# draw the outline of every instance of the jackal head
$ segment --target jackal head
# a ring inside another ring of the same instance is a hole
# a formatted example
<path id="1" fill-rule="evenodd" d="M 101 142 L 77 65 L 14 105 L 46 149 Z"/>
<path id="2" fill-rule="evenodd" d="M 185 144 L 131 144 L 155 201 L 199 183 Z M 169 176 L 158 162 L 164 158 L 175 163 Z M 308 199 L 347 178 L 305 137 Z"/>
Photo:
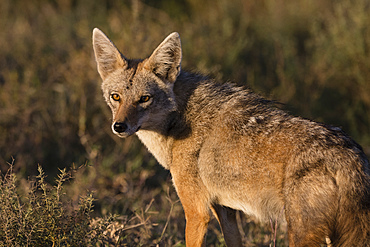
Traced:
<path id="1" fill-rule="evenodd" d="M 98 71 L 103 81 L 102 88 L 105 99 L 112 111 L 113 117 L 112 129 L 115 134 L 121 137 L 126 137 L 132 135 L 140 129 L 151 130 L 157 130 L 163 127 L 164 122 L 167 115 L 176 110 L 176 104 L 173 91 L 173 85 L 179 75 L 181 68 L 181 58 L 182 58 L 180 37 L 178 33 L 172 33 L 155 49 L 151 56 L 145 59 L 134 60 L 125 58 L 111 41 L 107 37 L 103 32 L 96 28 L 93 31 L 93 45 Z"/>

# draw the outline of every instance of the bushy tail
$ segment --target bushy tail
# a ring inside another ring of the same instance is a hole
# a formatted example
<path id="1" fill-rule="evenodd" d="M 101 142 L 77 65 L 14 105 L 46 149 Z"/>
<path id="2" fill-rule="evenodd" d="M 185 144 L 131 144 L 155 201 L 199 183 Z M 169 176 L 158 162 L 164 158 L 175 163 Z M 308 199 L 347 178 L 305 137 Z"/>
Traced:
<path id="1" fill-rule="evenodd" d="M 340 198 L 338 208 L 338 213 L 336 219 L 336 223 L 332 232 L 332 236 L 329 236 L 333 247 L 370 247 L 370 180 L 368 175 L 361 172 L 361 179 L 350 177 L 353 179 L 350 186 L 342 186 L 345 188 L 340 188 Z"/>
<path id="2" fill-rule="evenodd" d="M 368 212 L 353 212 L 347 211 L 345 214 L 341 215 L 339 224 L 337 225 L 337 229 L 333 232 L 334 236 L 330 237 L 333 246 L 342 247 L 370 247 L 370 229 L 369 231 L 370 225 L 369 218 L 370 216 Z"/>

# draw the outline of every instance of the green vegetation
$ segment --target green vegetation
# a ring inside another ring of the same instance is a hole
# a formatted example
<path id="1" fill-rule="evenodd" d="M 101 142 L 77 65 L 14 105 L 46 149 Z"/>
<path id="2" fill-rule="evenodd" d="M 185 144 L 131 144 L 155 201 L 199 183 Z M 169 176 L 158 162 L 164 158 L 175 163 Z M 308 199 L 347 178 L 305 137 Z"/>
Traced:
<path id="1" fill-rule="evenodd" d="M 65 241 L 94 241 L 100 236 L 98 244 L 184 246 L 184 216 L 171 182 L 170 174 L 161 168 L 134 136 L 123 141 L 112 134 L 110 128 L 111 113 L 103 100 L 100 89 L 100 79 L 96 69 L 91 42 L 92 29 L 97 26 L 110 37 L 124 54 L 133 57 L 145 57 L 172 31 L 180 32 L 183 48 L 183 67 L 210 74 L 220 80 L 231 80 L 248 86 L 267 97 L 286 104 L 285 108 L 292 113 L 341 127 L 363 146 L 370 155 L 370 6 L 367 0 L 313 0 L 290 0 L 286 1 L 266 0 L 203 0 L 156 0 L 106 1 L 38 0 L 34 1 L 2 0 L 0 4 L 0 110 L 0 169 L 3 175 L 1 182 L 1 241 L 13 241 L 14 245 L 26 245 L 32 241 L 64 245 Z M 272 240 L 271 226 L 258 224 L 241 214 L 240 227 L 244 229 L 246 246 L 268 246 Z M 223 242 L 217 223 L 212 220 L 208 236 L 210 246 L 222 246 Z M 66 173 L 58 171 L 73 164 L 89 164 L 84 168 L 73 170 L 73 179 L 64 182 Z M 283 226 L 278 235 L 278 247 L 286 243 Z M 39 176 L 28 192 L 26 178 Z M 65 192 L 59 196 L 58 183 L 63 184 Z M 37 163 L 45 169 L 40 175 L 37 171 Z M 89 235 L 96 227 L 100 227 L 96 235 Z M 12 172 L 6 173 L 13 158 Z M 68 207 L 64 208 L 63 200 L 71 202 Z M 107 218 L 112 213 L 120 216 Z"/>
<path id="2" fill-rule="evenodd" d="M 54 187 L 50 188 L 45 182 L 45 176 L 41 167 L 39 167 L 39 174 L 36 181 L 25 183 L 21 187 L 11 168 L 0 179 L 0 246 L 82 246 L 93 245 L 104 242 L 105 236 L 102 232 L 107 231 L 110 223 L 108 219 L 104 221 L 101 218 L 99 224 L 94 224 L 91 220 L 92 204 L 93 200 L 91 194 L 81 197 L 79 203 L 73 207 L 68 201 L 64 201 L 63 185 L 68 179 L 70 174 L 66 173 L 65 169 L 60 171 Z"/>

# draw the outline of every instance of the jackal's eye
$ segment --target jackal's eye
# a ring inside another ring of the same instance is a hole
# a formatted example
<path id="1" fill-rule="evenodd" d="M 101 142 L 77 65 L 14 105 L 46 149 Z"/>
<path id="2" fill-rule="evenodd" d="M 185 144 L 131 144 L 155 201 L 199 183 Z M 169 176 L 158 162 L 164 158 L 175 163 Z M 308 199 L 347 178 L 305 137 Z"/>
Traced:
<path id="1" fill-rule="evenodd" d="M 118 94 L 114 93 L 111 95 L 111 98 L 115 101 L 119 101 L 120 100 L 120 96 Z"/>
<path id="2" fill-rule="evenodd" d="M 151 96 L 146 95 L 145 96 L 141 96 L 140 101 L 139 99 L 139 103 L 144 103 L 149 101 L 150 97 Z"/>

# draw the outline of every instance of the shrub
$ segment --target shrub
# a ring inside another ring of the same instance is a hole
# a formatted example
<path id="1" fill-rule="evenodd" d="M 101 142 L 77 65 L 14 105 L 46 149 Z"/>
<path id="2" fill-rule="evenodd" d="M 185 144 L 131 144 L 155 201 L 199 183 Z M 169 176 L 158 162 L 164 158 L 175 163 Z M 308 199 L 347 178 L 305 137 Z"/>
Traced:
<path id="1" fill-rule="evenodd" d="M 56 186 L 49 186 L 45 181 L 45 175 L 40 165 L 38 169 L 39 174 L 34 181 L 23 182 L 25 186 L 21 186 L 16 176 L 13 172 L 11 166 L 9 170 L 0 177 L 0 246 L 88 246 L 95 245 L 104 239 L 103 232 L 107 230 L 113 218 L 112 217 L 98 220 L 99 224 L 91 224 L 91 214 L 93 210 L 93 198 L 91 192 L 81 197 L 77 205 L 73 206 L 73 202 L 68 202 L 63 191 L 65 182 L 71 178 L 71 172 L 67 173 L 65 169 L 61 170 L 56 180 Z"/>

